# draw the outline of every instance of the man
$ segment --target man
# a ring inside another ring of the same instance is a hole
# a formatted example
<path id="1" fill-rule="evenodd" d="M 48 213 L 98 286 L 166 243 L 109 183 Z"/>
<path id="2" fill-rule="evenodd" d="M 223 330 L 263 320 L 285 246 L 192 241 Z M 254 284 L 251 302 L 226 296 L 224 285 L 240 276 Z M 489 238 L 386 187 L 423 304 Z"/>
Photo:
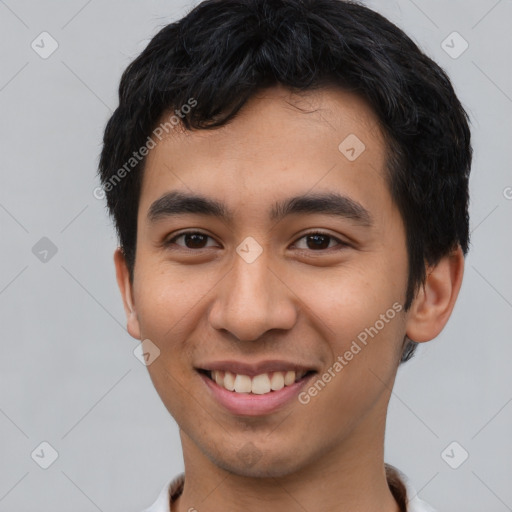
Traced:
<path id="1" fill-rule="evenodd" d="M 113 256 L 130 335 L 142 341 L 151 378 L 161 399 L 179 426 L 186 471 L 164 488 L 149 511 L 346 511 L 416 512 L 433 510 L 416 497 L 404 474 L 384 463 L 384 436 L 387 408 L 398 366 L 412 356 L 417 345 L 437 337 L 449 319 L 461 285 L 468 242 L 468 180 L 472 154 L 467 117 L 445 73 L 398 28 L 378 14 L 358 4 L 332 0 L 206 0 L 180 20 L 162 29 L 123 74 L 119 90 L 120 104 L 106 126 L 99 172 L 121 244 Z"/>

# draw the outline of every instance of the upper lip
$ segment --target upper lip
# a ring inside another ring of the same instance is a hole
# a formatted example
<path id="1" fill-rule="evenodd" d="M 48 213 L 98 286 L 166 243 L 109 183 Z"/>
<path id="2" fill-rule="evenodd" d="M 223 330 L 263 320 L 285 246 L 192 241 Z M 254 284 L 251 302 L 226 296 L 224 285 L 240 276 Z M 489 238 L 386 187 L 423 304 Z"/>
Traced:
<path id="1" fill-rule="evenodd" d="M 306 371 L 317 371 L 309 365 L 282 360 L 266 360 L 258 362 L 248 363 L 239 361 L 227 360 L 204 363 L 197 366 L 198 369 L 210 371 L 214 370 L 227 371 L 235 374 L 244 375 L 251 377 L 262 374 L 277 371 Z"/>

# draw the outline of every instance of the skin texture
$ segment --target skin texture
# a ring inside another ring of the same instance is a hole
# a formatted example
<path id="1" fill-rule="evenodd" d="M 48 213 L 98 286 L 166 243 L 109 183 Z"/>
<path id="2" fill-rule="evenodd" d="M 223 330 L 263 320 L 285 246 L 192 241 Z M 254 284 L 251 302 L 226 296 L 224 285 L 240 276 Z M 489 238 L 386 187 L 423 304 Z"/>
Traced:
<path id="1" fill-rule="evenodd" d="M 399 311 L 307 405 L 294 400 L 272 414 L 256 417 L 234 415 L 214 401 L 195 368 L 209 361 L 229 359 L 247 362 L 276 359 L 305 363 L 322 374 L 349 349 L 358 334 L 374 324 L 394 303 L 404 304 L 408 272 L 404 225 L 385 181 L 385 143 L 373 112 L 361 98 L 343 91 L 328 88 L 296 95 L 281 86 L 267 89 L 251 99 L 231 123 L 218 129 L 189 132 L 178 130 L 157 144 L 147 157 L 138 214 L 138 235 L 134 279 L 132 284 L 120 249 L 114 255 L 117 277 L 127 316 L 127 330 L 135 339 L 150 339 L 162 353 L 147 369 L 158 393 L 180 428 L 186 475 L 184 492 L 172 510 L 185 511 L 257 510 L 282 511 L 399 511 L 385 480 L 383 452 L 386 413 L 405 335 L 418 342 L 429 341 L 441 331 L 450 315 L 462 281 L 463 257 L 459 248 L 432 267 L 409 312 Z M 320 214 L 295 214 L 277 222 L 269 220 L 269 212 L 275 202 L 295 195 L 336 191 L 358 202 L 370 213 L 374 223 L 370 228 L 353 220 Z M 173 190 L 197 193 L 224 202 L 233 213 L 233 223 L 203 215 L 189 214 L 147 222 L 147 211 L 155 199 Z M 357 159 L 349 161 L 337 147 L 350 134 L 356 134 L 366 147 Z M 264 251 L 249 265 L 235 250 L 249 235 L 257 241 Z M 185 229 L 210 235 L 199 249 L 180 238 L 171 245 L 162 245 Z M 325 239 L 325 248 L 318 249 L 303 236 L 316 230 L 335 238 Z"/>

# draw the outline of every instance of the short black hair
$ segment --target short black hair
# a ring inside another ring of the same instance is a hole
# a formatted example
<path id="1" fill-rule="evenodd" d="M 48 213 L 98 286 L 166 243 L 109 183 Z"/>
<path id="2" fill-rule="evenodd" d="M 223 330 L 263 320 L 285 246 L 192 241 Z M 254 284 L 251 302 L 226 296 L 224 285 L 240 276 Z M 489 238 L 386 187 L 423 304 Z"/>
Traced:
<path id="1" fill-rule="evenodd" d="M 181 19 L 162 28 L 123 73 L 119 88 L 119 105 L 106 125 L 99 165 L 99 173 L 109 212 L 113 216 L 121 247 L 133 280 L 137 234 L 137 214 L 145 159 L 136 150 L 147 145 L 164 114 L 175 111 L 182 130 L 213 129 L 229 122 L 252 96 L 262 89 L 280 84 L 297 93 L 332 86 L 356 93 L 366 100 L 378 118 L 387 146 L 387 176 L 390 191 L 404 221 L 409 262 L 405 309 L 409 308 L 419 287 L 425 282 L 427 266 L 433 265 L 460 245 L 465 256 L 469 246 L 468 184 L 472 155 L 468 117 L 457 97 L 447 74 L 400 29 L 383 16 L 356 2 L 337 0 L 205 0 Z M 411 358 L 418 344 L 406 338 L 401 363 Z"/>

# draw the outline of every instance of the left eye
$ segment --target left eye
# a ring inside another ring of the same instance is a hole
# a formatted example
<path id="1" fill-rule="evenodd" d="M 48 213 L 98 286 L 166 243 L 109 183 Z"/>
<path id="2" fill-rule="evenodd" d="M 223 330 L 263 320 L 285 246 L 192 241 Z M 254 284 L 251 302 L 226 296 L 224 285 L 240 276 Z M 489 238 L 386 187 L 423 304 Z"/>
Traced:
<path id="1" fill-rule="evenodd" d="M 315 250 L 321 250 L 330 248 L 330 242 L 335 241 L 341 246 L 346 246 L 346 244 L 337 238 L 325 233 L 317 232 L 312 232 L 302 236 L 298 241 L 305 239 L 306 241 L 306 249 Z M 299 249 L 304 249 L 304 247 L 299 247 Z"/>

